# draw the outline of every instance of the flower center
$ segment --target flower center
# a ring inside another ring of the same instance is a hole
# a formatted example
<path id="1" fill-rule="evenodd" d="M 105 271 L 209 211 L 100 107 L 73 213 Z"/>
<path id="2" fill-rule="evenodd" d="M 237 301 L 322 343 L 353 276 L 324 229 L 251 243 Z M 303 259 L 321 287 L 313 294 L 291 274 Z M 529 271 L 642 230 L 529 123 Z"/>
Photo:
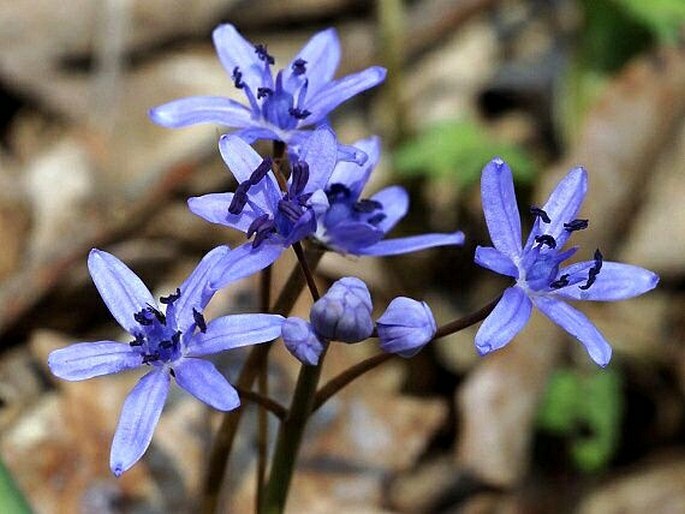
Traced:
<path id="1" fill-rule="evenodd" d="M 177 288 L 175 292 L 168 296 L 160 298 L 160 303 L 167 306 L 166 315 L 153 306 L 149 305 L 138 312 L 134 313 L 134 319 L 139 323 L 139 329 L 134 334 L 135 339 L 128 344 L 132 347 L 137 348 L 141 355 L 143 364 L 160 366 L 174 361 L 181 356 L 181 339 L 182 333 L 176 326 L 175 302 L 181 297 L 181 291 Z M 196 325 L 202 332 L 206 331 L 206 325 L 202 314 L 193 308 L 193 314 Z"/>
<path id="2" fill-rule="evenodd" d="M 578 286 L 581 290 L 588 290 L 594 283 L 601 270 L 603 259 L 601 252 L 597 249 L 594 255 L 594 264 L 589 270 L 587 279 L 567 274 L 559 275 L 559 265 L 574 253 L 574 249 L 559 253 L 565 241 L 565 235 L 560 245 L 553 235 L 542 233 L 533 235 L 534 244 L 523 257 L 520 265 L 521 275 L 527 287 L 534 291 L 557 289 L 573 284 L 585 283 Z M 564 231 L 568 233 L 586 229 L 590 222 L 586 219 L 574 219 L 563 224 Z M 550 224 L 552 221 L 547 212 L 540 208 L 533 206 L 530 211 L 540 222 L 535 224 L 534 227 L 539 227 L 543 224 Z"/>
<path id="3" fill-rule="evenodd" d="M 335 183 L 325 190 L 330 206 L 325 215 L 324 219 L 324 223 L 327 229 L 332 229 L 343 221 L 365 223 L 375 227 L 387 216 L 383 211 L 383 206 L 380 202 L 369 199 L 355 200 L 349 188 L 343 184 Z"/>
<path id="4" fill-rule="evenodd" d="M 281 193 L 281 197 L 276 204 L 272 213 L 262 212 L 253 221 L 247 229 L 247 238 L 254 236 L 253 247 L 257 248 L 267 239 L 277 239 L 281 242 L 288 245 L 314 232 L 316 227 L 316 221 L 312 210 L 308 203 L 312 193 L 303 193 L 310 176 L 308 164 L 304 161 L 297 161 L 292 164 L 291 181 L 287 191 Z M 230 214 L 239 215 L 250 201 L 248 193 L 251 187 L 258 186 L 271 168 L 272 160 L 267 157 L 252 174 L 249 179 L 241 183 L 237 188 L 228 210 Z M 256 211 L 262 211 L 255 203 L 249 203 Z"/>
<path id="5" fill-rule="evenodd" d="M 257 86 L 255 92 L 243 79 L 243 73 L 237 65 L 233 70 L 232 77 L 235 87 L 243 90 L 250 104 L 254 116 L 261 117 L 270 124 L 284 130 L 293 130 L 303 120 L 310 116 L 311 112 L 304 107 L 308 84 L 306 76 L 307 70 L 307 62 L 300 58 L 296 59 L 291 66 L 292 73 L 284 85 L 283 70 L 279 70 L 274 81 L 271 68 L 275 63 L 275 58 L 269 54 L 265 45 L 257 44 L 254 48 L 259 60 L 264 63 L 261 84 Z"/>

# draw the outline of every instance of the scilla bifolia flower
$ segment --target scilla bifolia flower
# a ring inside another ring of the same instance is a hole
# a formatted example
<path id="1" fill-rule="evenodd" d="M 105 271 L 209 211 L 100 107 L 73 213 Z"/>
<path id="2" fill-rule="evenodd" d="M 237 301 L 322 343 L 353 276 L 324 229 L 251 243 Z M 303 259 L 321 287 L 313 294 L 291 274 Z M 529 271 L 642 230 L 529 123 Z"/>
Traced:
<path id="1" fill-rule="evenodd" d="M 376 323 L 380 346 L 383 351 L 390 353 L 395 353 L 406 358 L 412 357 L 422 349 L 427 343 L 431 341 L 437 330 L 436 323 L 431 310 L 426 302 L 420 302 L 407 297 L 397 297 L 391 302 L 386 310 Z"/>
<path id="2" fill-rule="evenodd" d="M 593 361 L 605 367 L 611 359 L 612 350 L 602 334 L 581 312 L 567 304 L 566 300 L 615 301 L 638 296 L 654 288 L 660 280 L 655 273 L 633 265 L 605 261 L 599 249 L 595 251 L 593 260 L 579 262 L 560 269 L 561 264 L 576 252 L 576 246 L 562 252 L 563 246 L 574 231 L 585 229 L 589 220 L 576 218 L 587 191 L 587 173 L 582 167 L 574 168 L 560 181 L 542 208 L 534 207 L 530 210 L 536 217 L 527 242 L 521 246 L 521 227 L 511 170 L 503 160 L 496 158 L 484 167 L 481 182 L 482 202 L 487 225 L 494 247 L 477 247 L 474 261 L 481 266 L 515 279 L 515 284 L 507 289 L 495 308 L 482 324 L 476 336 L 475 343 L 479 353 L 485 354 L 503 347 L 524 327 L 530 316 L 533 305 L 583 344 Z"/>
<path id="3" fill-rule="evenodd" d="M 260 314 L 243 314 L 227 316 L 207 322 L 201 313 L 215 292 L 207 284 L 214 267 L 230 249 L 221 246 L 207 254 L 182 285 L 173 293 L 159 300 L 166 308 L 164 312 L 143 283 L 127 266 L 111 254 L 95 249 L 89 254 L 88 265 L 91 276 L 102 298 L 116 320 L 134 339 L 129 343 L 106 341 L 77 343 L 50 353 L 48 363 L 52 373 L 62 379 L 76 381 L 141 367 L 149 369 L 125 400 L 111 447 L 110 468 L 117 477 L 135 464 L 147 449 L 163 408 L 172 376 L 178 385 L 200 400 L 219 410 L 228 411 L 240 406 L 238 394 L 211 362 L 199 358 L 213 353 L 272 340 L 280 335 L 283 319 L 280 315 Z"/>
<path id="4" fill-rule="evenodd" d="M 274 79 L 272 70 L 275 60 L 268 52 L 266 46 L 261 44 L 254 45 L 243 38 L 233 25 L 225 24 L 216 28 L 213 33 L 213 40 L 220 61 L 236 88 L 243 92 L 248 102 L 247 106 L 225 97 L 200 96 L 178 99 L 150 110 L 150 118 L 158 124 L 170 128 L 178 128 L 200 123 L 215 123 L 237 129 L 235 134 L 250 143 L 258 139 L 280 140 L 294 148 L 302 144 L 314 127 L 324 122 L 331 111 L 355 95 L 379 84 L 385 79 L 386 69 L 375 66 L 337 80 L 332 80 L 341 56 L 339 39 L 334 29 L 325 30 L 313 36 L 288 65 L 277 72 Z M 365 156 L 353 148 L 341 146 L 341 158 L 363 162 Z"/>
<path id="5" fill-rule="evenodd" d="M 310 316 L 310 320 L 315 332 L 325 339 L 349 343 L 361 342 L 372 334 L 374 326 L 371 316 L 372 310 L 372 303 L 370 294 L 366 285 L 362 280 L 354 277 L 343 277 L 334 283 L 326 293 L 312 305 Z"/>
<path id="6" fill-rule="evenodd" d="M 289 317 L 283 322 L 281 335 L 285 345 L 292 355 L 306 365 L 316 366 L 324 349 L 324 342 L 314 330 L 310 323 L 300 318 L 294 317 Z"/>
<path id="7" fill-rule="evenodd" d="M 292 171 L 286 192 L 281 190 L 272 170 L 271 158 L 263 159 L 251 146 L 237 136 L 225 135 L 220 138 L 219 146 L 222 157 L 239 184 L 234 193 L 216 193 L 188 199 L 188 205 L 192 212 L 208 221 L 231 227 L 244 232 L 252 241 L 238 248 L 228 255 L 221 265 L 226 268 L 248 265 L 256 271 L 266 267 L 275 261 L 288 246 L 312 234 L 316 228 L 315 214 L 310 204 L 311 195 L 324 187 L 335 165 L 337 156 L 335 135 L 330 129 L 323 127 L 314 131 L 311 137 L 305 142 L 297 159 L 292 164 Z M 220 288 L 226 284 L 231 275 L 222 276 L 221 271 L 213 286 Z"/>
<path id="8" fill-rule="evenodd" d="M 409 205 L 409 195 L 404 188 L 397 186 L 386 187 L 368 199 L 361 199 L 361 193 L 380 158 L 380 140 L 374 136 L 357 142 L 353 145 L 367 154 L 368 158 L 364 165 L 360 166 L 352 162 L 339 161 L 325 186 L 325 195 L 316 195 L 311 201 L 317 215 L 316 239 L 327 247 L 344 254 L 385 256 L 407 253 L 437 246 L 460 245 L 464 243 L 464 234 L 460 231 L 448 234 L 429 234 L 384 240 L 384 238 L 407 213 Z"/>

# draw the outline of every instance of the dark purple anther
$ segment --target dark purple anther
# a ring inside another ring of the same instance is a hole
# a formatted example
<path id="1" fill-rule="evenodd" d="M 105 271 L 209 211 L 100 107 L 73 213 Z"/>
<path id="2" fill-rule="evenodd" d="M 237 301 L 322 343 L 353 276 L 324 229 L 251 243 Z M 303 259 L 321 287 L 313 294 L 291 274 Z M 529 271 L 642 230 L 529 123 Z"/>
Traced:
<path id="1" fill-rule="evenodd" d="M 263 231 L 265 226 L 273 226 L 269 219 L 269 214 L 262 214 L 253 221 L 248 228 L 246 235 L 248 239 L 249 238 L 256 233 Z"/>
<path id="2" fill-rule="evenodd" d="M 242 80 L 242 72 L 240 72 L 239 66 L 235 66 L 232 73 L 232 78 L 234 82 L 234 87 L 241 89 L 245 86 L 245 84 Z"/>
<path id="3" fill-rule="evenodd" d="M 154 352 L 150 354 L 143 355 L 142 363 L 144 364 L 148 364 L 151 362 L 158 360 L 160 356 L 158 352 Z"/>
<path id="4" fill-rule="evenodd" d="M 383 205 L 379 202 L 374 200 L 368 199 L 362 199 L 354 204 L 353 207 L 354 210 L 361 213 L 370 213 L 376 210 L 379 210 L 383 208 Z"/>
<path id="5" fill-rule="evenodd" d="M 340 183 L 334 183 L 326 190 L 326 194 L 330 202 L 335 202 L 338 198 L 345 199 L 350 197 L 351 193 L 350 189 L 344 185 Z"/>
<path id="6" fill-rule="evenodd" d="M 290 201 L 284 199 L 280 199 L 278 203 L 278 210 L 292 222 L 297 222 L 302 214 L 301 208 Z"/>
<path id="7" fill-rule="evenodd" d="M 384 213 L 380 212 L 379 212 L 367 219 L 367 223 L 371 224 L 372 225 L 377 225 L 387 217 Z"/>
<path id="8" fill-rule="evenodd" d="M 145 341 L 143 336 L 139 334 L 135 334 L 135 339 L 128 344 L 132 347 L 143 346 L 143 345 Z"/>
<path id="9" fill-rule="evenodd" d="M 257 99 L 259 99 L 267 97 L 273 94 L 273 90 L 271 88 L 265 87 L 258 87 L 257 92 Z"/>
<path id="10" fill-rule="evenodd" d="M 531 206 L 530 209 L 531 214 L 535 216 L 540 218 L 544 223 L 551 223 L 551 220 L 546 212 L 541 208 L 535 206 Z"/>
<path id="11" fill-rule="evenodd" d="M 594 283 L 601 270 L 603 262 L 603 256 L 598 248 L 596 249 L 594 255 L 594 264 L 592 268 L 590 268 L 587 281 L 583 286 L 578 286 L 582 290 L 586 290 L 590 288 Z"/>
<path id="12" fill-rule="evenodd" d="M 249 181 L 245 181 L 238 185 L 235 192 L 230 204 L 228 208 L 228 213 L 235 215 L 241 214 L 248 200 L 247 192 L 248 192 L 251 185 Z"/>
<path id="13" fill-rule="evenodd" d="M 544 235 L 536 236 L 535 238 L 535 242 L 539 244 L 541 248 L 543 245 L 547 245 L 549 248 L 553 249 L 557 247 L 556 241 L 553 236 L 552 236 L 548 234 L 542 234 Z"/>
<path id="14" fill-rule="evenodd" d="M 204 318 L 201 312 L 197 311 L 194 307 L 191 313 L 193 313 L 193 317 L 196 325 L 199 329 L 201 333 L 206 333 L 207 329 L 207 326 Z"/>
<path id="15" fill-rule="evenodd" d="M 298 109 L 300 108 L 291 107 L 288 112 L 293 117 L 298 120 L 303 120 L 307 118 L 307 117 L 311 115 L 311 111 L 304 109 L 305 110 Z"/>
<path id="16" fill-rule="evenodd" d="M 586 229 L 589 225 L 589 219 L 575 219 L 568 223 L 564 223 L 564 229 L 569 232 L 577 231 Z"/>
<path id="17" fill-rule="evenodd" d="M 272 65 L 275 63 L 275 59 L 269 54 L 268 55 L 267 46 L 262 44 L 255 44 L 255 51 L 257 54 L 259 59 L 263 61 L 269 63 L 267 64 Z"/>
<path id="18" fill-rule="evenodd" d="M 134 317 L 135 321 L 144 326 L 148 326 L 153 323 L 153 319 L 149 316 L 150 312 L 149 308 L 145 308 L 140 311 L 136 313 L 134 313 Z"/>
<path id="19" fill-rule="evenodd" d="M 172 348 L 173 344 L 172 341 L 168 340 L 164 340 L 159 343 L 159 347 L 163 349 L 168 349 Z"/>
<path id="20" fill-rule="evenodd" d="M 148 304 L 148 308 L 147 310 L 151 313 L 152 313 L 159 323 L 165 325 L 166 323 L 166 318 L 164 314 L 160 311 L 154 307 Z"/>
<path id="21" fill-rule="evenodd" d="M 560 278 L 550 283 L 550 288 L 554 289 L 558 289 L 567 286 L 569 283 L 569 275 L 567 274 L 563 274 Z"/>
<path id="22" fill-rule="evenodd" d="M 176 301 L 180 298 L 181 294 L 180 288 L 177 288 L 175 292 L 167 296 L 164 296 L 160 297 L 160 303 L 167 305 L 173 304 Z"/>
<path id="23" fill-rule="evenodd" d="M 306 73 L 306 67 L 307 61 L 304 60 L 300 58 L 297 58 L 292 64 L 292 70 L 294 75 L 299 76 L 305 73 Z"/>
<path id="24" fill-rule="evenodd" d="M 253 172 L 249 178 L 249 185 L 257 185 L 266 175 L 272 168 L 273 161 L 270 157 L 266 157 L 260 164 Z"/>
<path id="25" fill-rule="evenodd" d="M 292 164 L 292 180 L 291 191 L 294 196 L 299 195 L 304 189 L 309 179 L 309 165 L 304 161 L 298 161 Z"/>

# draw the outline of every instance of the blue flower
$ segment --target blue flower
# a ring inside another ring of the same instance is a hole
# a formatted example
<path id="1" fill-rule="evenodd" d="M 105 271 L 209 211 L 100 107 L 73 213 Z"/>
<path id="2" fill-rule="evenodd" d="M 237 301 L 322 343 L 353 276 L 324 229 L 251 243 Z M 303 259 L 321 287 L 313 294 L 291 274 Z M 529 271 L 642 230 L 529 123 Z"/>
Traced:
<path id="1" fill-rule="evenodd" d="M 633 265 L 605 261 L 600 251 L 596 249 L 593 260 L 579 262 L 560 269 L 560 264 L 576 253 L 577 247 L 562 251 L 563 246 L 574 231 L 585 229 L 589 220 L 576 218 L 587 191 L 587 173 L 582 167 L 574 168 L 560 181 L 543 207 L 530 209 L 536 218 L 525 246 L 521 244 L 521 227 L 511 171 L 503 160 L 496 158 L 484 167 L 481 182 L 482 202 L 486 221 L 494 247 L 478 247 L 475 256 L 476 263 L 495 272 L 514 278 L 517 282 L 507 289 L 491 314 L 485 319 L 476 336 L 475 343 L 479 353 L 485 354 L 503 347 L 524 327 L 530 317 L 533 305 L 583 344 L 593 361 L 603 367 L 609 363 L 612 351 L 608 343 L 596 327 L 579 311 L 567 304 L 565 300 L 616 301 L 638 296 L 654 288 L 660 280 L 655 273 Z"/>
<path id="2" fill-rule="evenodd" d="M 376 323 L 381 349 L 389 353 L 395 353 L 406 358 L 412 357 L 422 349 L 427 343 L 431 341 L 437 330 L 436 323 L 431 310 L 426 302 L 420 302 L 407 297 L 397 297 L 391 302 L 386 310 Z"/>
<path id="3" fill-rule="evenodd" d="M 311 324 L 315 332 L 325 339 L 351 343 L 358 343 L 371 336 L 374 326 L 371 316 L 372 310 L 372 303 L 369 291 L 365 283 L 356 277 L 343 277 L 334 283 L 325 294 L 313 304 L 310 313 Z"/>
<path id="4" fill-rule="evenodd" d="M 290 353 L 303 363 L 310 366 L 316 366 L 325 347 L 325 343 L 309 322 L 297 317 L 288 317 L 284 322 L 282 326 L 282 338 L 286 347 Z"/>
<path id="5" fill-rule="evenodd" d="M 247 143 L 237 136 L 225 135 L 220 138 L 219 145 L 222 157 L 239 184 L 235 193 L 214 193 L 188 199 L 188 205 L 192 212 L 208 221 L 231 227 L 244 232 L 252 241 L 237 248 L 223 260 L 213 287 L 220 288 L 233 279 L 230 269 L 242 270 L 246 265 L 255 271 L 265 268 L 276 260 L 287 247 L 314 233 L 316 226 L 315 214 L 310 204 L 311 195 L 323 188 L 335 165 L 337 157 L 335 136 L 329 128 L 322 127 L 315 130 L 302 147 L 298 157 L 292 164 L 293 170 L 285 192 L 281 189 L 271 169 L 272 163 L 269 158 L 264 159 Z"/>
<path id="6" fill-rule="evenodd" d="M 397 186 L 391 186 L 383 189 L 368 199 L 361 199 L 362 191 L 380 158 L 380 141 L 376 136 L 357 142 L 353 145 L 367 154 L 368 158 L 364 165 L 344 161 L 338 162 L 325 188 L 325 195 L 317 194 L 311 200 L 317 215 L 317 226 L 315 238 L 327 247 L 344 254 L 385 256 L 401 254 L 438 246 L 463 244 L 464 234 L 460 231 L 449 234 L 429 234 L 385 240 L 386 235 L 408 211 L 409 201 L 408 194 L 404 188 Z"/>
<path id="7" fill-rule="evenodd" d="M 288 65 L 273 76 L 272 70 L 275 60 L 264 45 L 254 45 L 243 38 L 233 25 L 223 24 L 214 30 L 213 38 L 219 60 L 233 81 L 233 85 L 245 94 L 249 107 L 227 98 L 204 96 L 179 99 L 152 109 L 149 114 L 154 122 L 169 128 L 178 128 L 200 123 L 215 123 L 239 130 L 234 133 L 250 143 L 258 139 L 281 140 L 296 149 L 308 137 L 311 128 L 323 122 L 332 110 L 355 95 L 379 84 L 385 79 L 386 70 L 378 65 L 333 81 L 333 77 L 340 60 L 340 43 L 335 29 L 325 30 L 314 35 Z M 340 146 L 341 157 L 361 161 L 365 158 L 351 147 Z"/>
<path id="8" fill-rule="evenodd" d="M 129 394 L 124 403 L 111 448 L 110 468 L 117 477 L 135 464 L 147 449 L 164 405 L 172 377 L 186 391 L 216 409 L 228 411 L 240 406 L 238 394 L 211 362 L 198 358 L 203 356 L 243 346 L 269 341 L 279 336 L 283 319 L 280 315 L 258 314 L 242 314 L 222 317 L 207 323 L 201 313 L 215 292 L 207 284 L 214 267 L 230 250 L 226 247 L 218 247 L 207 254 L 182 285 L 171 295 L 160 298 L 160 304 L 167 306 L 164 312 L 138 277 L 124 264 L 111 254 L 95 249 L 89 254 L 88 265 L 91 276 L 102 298 L 116 320 L 134 339 L 129 343 L 106 341 L 77 343 L 51 353 L 47 361 L 53 374 L 65 380 L 77 381 L 144 366 L 149 369 Z"/>

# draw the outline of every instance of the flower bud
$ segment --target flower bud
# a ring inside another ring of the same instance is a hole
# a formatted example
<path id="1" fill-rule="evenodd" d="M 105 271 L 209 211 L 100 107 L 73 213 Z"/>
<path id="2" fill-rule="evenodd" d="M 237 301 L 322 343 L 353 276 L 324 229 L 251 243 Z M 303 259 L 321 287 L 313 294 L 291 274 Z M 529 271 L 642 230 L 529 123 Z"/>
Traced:
<path id="1" fill-rule="evenodd" d="M 312 305 L 310 319 L 313 327 L 318 334 L 327 339 L 350 343 L 359 342 L 369 337 L 373 331 L 373 322 L 371 316 L 372 307 L 371 296 L 365 283 L 356 277 L 344 277 L 334 283 L 325 295 Z"/>
<path id="2" fill-rule="evenodd" d="M 317 335 L 310 324 L 301 318 L 293 317 L 289 317 L 284 322 L 282 326 L 282 337 L 286 347 L 290 352 L 294 356 L 303 363 L 312 366 L 317 366 L 321 354 L 324 348 L 324 344 Z"/>
<path id="3" fill-rule="evenodd" d="M 377 321 L 377 330 L 380 341 L 380 346 L 383 351 L 390 353 L 395 353 L 403 357 L 408 358 L 413 356 L 432 339 L 437 329 L 435 321 L 431 310 L 427 303 L 418 301 L 405 297 L 397 297 L 389 305 L 385 312 Z"/>

